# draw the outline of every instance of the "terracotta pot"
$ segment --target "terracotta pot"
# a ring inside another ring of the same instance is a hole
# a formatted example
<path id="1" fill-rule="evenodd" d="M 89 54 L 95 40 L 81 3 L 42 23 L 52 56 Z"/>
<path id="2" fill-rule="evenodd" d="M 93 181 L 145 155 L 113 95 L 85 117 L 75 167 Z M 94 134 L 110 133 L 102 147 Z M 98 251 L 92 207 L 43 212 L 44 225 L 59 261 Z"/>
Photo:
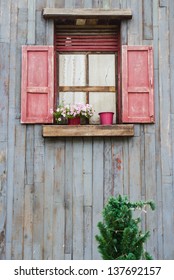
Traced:
<path id="1" fill-rule="evenodd" d="M 69 118 L 68 121 L 68 125 L 79 125 L 80 123 L 80 117 L 76 117 L 74 118 Z"/>
<path id="2" fill-rule="evenodd" d="M 113 118 L 114 112 L 101 112 L 99 113 L 100 119 L 100 124 L 105 125 L 112 125 L 113 123 Z"/>

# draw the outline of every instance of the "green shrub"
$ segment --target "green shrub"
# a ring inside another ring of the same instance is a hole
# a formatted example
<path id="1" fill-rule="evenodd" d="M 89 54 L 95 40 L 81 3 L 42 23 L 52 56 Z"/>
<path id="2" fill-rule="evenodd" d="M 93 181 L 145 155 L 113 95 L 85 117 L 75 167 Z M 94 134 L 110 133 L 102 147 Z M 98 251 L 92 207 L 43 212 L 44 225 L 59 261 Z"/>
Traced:
<path id="1" fill-rule="evenodd" d="M 132 203 L 128 201 L 127 197 L 123 197 L 120 195 L 117 197 L 112 197 L 109 199 L 107 204 L 104 208 L 102 213 L 103 217 L 103 222 L 100 221 L 97 226 L 98 226 L 100 234 L 95 236 L 98 243 L 98 249 L 101 254 L 102 258 L 106 260 L 127 260 L 152 259 L 149 253 L 144 251 L 144 244 L 150 235 L 149 231 L 142 233 L 139 228 L 140 218 L 133 219 L 132 215 L 134 210 L 139 209 L 143 209 L 146 205 L 150 206 L 153 211 L 156 207 L 152 201 L 148 201 L 144 202 L 140 201 L 135 203 Z"/>

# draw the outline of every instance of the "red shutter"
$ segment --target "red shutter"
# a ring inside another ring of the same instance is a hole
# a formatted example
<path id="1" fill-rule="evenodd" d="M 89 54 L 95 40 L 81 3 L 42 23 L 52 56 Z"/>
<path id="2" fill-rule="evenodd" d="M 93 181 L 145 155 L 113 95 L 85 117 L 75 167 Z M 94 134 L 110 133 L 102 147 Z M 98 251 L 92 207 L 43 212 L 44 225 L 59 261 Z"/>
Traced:
<path id="1" fill-rule="evenodd" d="M 22 83 L 21 94 L 22 98 L 21 103 L 21 123 L 53 123 L 53 113 L 52 115 L 54 100 L 54 71 L 53 67 L 54 55 L 54 50 L 53 46 L 22 46 Z"/>
<path id="2" fill-rule="evenodd" d="M 153 51 L 151 46 L 122 46 L 122 122 L 129 123 L 154 123 L 154 104 L 153 81 Z"/>

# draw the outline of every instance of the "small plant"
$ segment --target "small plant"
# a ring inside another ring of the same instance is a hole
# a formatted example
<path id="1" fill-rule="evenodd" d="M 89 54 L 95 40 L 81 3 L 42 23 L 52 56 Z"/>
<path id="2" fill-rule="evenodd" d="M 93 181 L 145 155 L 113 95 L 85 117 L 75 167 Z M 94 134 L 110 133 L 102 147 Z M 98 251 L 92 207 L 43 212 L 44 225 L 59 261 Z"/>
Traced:
<path id="1" fill-rule="evenodd" d="M 60 104 L 57 108 L 55 112 L 53 114 L 57 123 L 61 122 L 63 120 L 61 119 L 66 119 L 78 117 L 88 118 L 88 119 L 93 116 L 94 112 L 92 105 L 88 104 L 72 104 L 62 105 Z"/>
<path id="2" fill-rule="evenodd" d="M 99 244 L 98 249 L 101 254 L 103 259 L 108 260 L 128 260 L 153 259 L 148 252 L 144 251 L 143 245 L 149 237 L 150 235 L 149 231 L 142 233 L 138 226 L 141 221 L 140 218 L 133 219 L 132 212 L 137 209 L 143 209 L 146 205 L 150 206 L 153 211 L 156 207 L 152 201 L 148 201 L 144 202 L 140 201 L 135 203 L 132 203 L 128 201 L 127 197 L 123 197 L 120 195 L 117 197 L 111 197 L 102 212 L 104 220 L 98 223 L 98 227 L 101 235 L 96 235 L 96 239 Z"/>

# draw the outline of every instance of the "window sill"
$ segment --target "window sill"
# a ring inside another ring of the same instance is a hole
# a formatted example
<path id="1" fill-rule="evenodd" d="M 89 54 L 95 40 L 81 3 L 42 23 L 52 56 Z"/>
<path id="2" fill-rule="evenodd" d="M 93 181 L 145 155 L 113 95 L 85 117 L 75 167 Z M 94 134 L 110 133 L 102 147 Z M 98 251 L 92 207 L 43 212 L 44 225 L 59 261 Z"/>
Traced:
<path id="1" fill-rule="evenodd" d="M 111 137 L 120 136 L 134 136 L 134 125 L 132 124 L 123 124 L 119 125 L 113 125 L 109 126 L 99 125 L 76 125 L 78 126 L 72 125 L 43 125 L 43 129 L 42 134 L 43 137 L 91 137 L 96 136 L 103 137 L 107 136 Z"/>

